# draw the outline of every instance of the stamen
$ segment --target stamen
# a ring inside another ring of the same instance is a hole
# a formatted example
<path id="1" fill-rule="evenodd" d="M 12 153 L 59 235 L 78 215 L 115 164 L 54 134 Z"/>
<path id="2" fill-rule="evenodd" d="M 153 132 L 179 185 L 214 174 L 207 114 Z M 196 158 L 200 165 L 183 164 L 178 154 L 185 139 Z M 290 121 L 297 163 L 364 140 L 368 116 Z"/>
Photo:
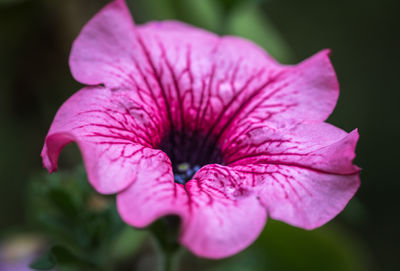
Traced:
<path id="1" fill-rule="evenodd" d="M 192 179 L 193 175 L 201 168 L 199 165 L 194 165 L 196 166 L 191 167 L 189 163 L 182 163 L 177 166 L 177 172 L 174 172 L 174 176 L 175 182 L 182 184 L 184 184 L 191 179 Z"/>
<path id="2" fill-rule="evenodd" d="M 189 163 L 181 163 L 180 165 L 179 163 L 177 167 L 178 171 L 182 172 L 186 172 L 189 168 L 190 164 L 189 166 Z"/>

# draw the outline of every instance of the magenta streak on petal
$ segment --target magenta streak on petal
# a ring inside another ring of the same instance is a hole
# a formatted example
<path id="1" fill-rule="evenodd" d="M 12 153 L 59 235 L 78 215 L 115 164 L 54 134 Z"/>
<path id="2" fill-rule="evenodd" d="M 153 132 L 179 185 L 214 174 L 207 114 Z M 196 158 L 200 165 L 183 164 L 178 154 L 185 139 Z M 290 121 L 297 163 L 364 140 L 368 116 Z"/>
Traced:
<path id="1" fill-rule="evenodd" d="M 316 172 L 317 173 L 334 175 L 349 176 L 359 174 L 360 171 L 356 169 L 354 171 L 347 173 L 337 173 L 333 171 L 328 171 L 311 167 L 312 166 L 308 166 L 298 163 L 292 163 L 294 162 L 289 163 L 284 161 L 272 161 L 268 159 L 258 159 L 256 163 L 269 165 L 286 166 L 303 169 L 310 171 Z M 246 160 L 245 162 L 252 165 L 252 161 Z M 285 154 L 281 154 L 281 156 L 285 156 Z M 301 154 L 297 154 L 298 156 L 302 156 Z M 234 163 L 229 165 L 234 166 Z M 243 163 L 243 161 L 240 162 Z"/>
<path id="2" fill-rule="evenodd" d="M 135 172 L 135 165 L 141 159 L 143 149 L 154 147 L 149 144 L 158 145 L 161 140 L 157 135 L 157 124 L 160 120 L 157 114 L 149 115 L 154 109 L 146 108 L 144 104 L 139 105 L 136 93 L 129 91 L 112 91 L 98 87 L 82 89 L 69 99 L 59 110 L 49 131 L 42 153 L 44 164 L 50 171 L 56 170 L 56 163 L 58 155 L 64 145 L 76 140 L 82 152 L 88 173 L 89 180 L 100 193 L 114 193 L 124 188 L 134 180 Z"/>
<path id="3" fill-rule="evenodd" d="M 194 131 L 198 130 L 199 120 L 205 119 L 204 118 L 205 110 L 205 106 L 203 110 L 204 93 L 207 89 L 208 96 L 211 91 L 210 89 L 213 84 L 213 80 L 215 75 L 216 66 L 214 63 L 211 68 L 211 72 L 209 77 L 208 86 L 206 84 L 203 79 L 202 82 L 201 94 L 198 112 L 196 115 L 195 122 L 195 126 Z"/>
<path id="4" fill-rule="evenodd" d="M 202 144 L 202 145 L 206 144 L 217 125 L 218 125 L 223 118 L 227 110 L 233 103 L 237 98 L 240 95 L 246 90 L 248 86 L 257 76 L 258 75 L 255 75 L 250 77 L 240 89 L 240 90 L 235 93 L 235 94 L 225 107 L 221 110 L 216 120 L 209 130 Z M 222 129 L 223 132 L 226 128 L 223 128 L 232 121 L 243 106 L 247 106 L 245 105 L 252 99 L 273 80 L 268 80 L 268 81 L 264 83 L 261 87 L 255 90 L 245 101 L 233 115 L 228 118 L 224 118 L 228 120 Z M 213 142 L 214 147 L 218 139 L 221 132 L 216 136 L 214 143 Z M 235 68 L 233 79 L 234 80 L 237 69 Z M 264 72 L 261 69 L 260 73 Z"/>
<path id="5" fill-rule="evenodd" d="M 165 62 L 167 66 L 173 81 L 173 84 L 175 89 L 177 100 L 179 107 L 180 116 L 181 124 L 181 131 L 182 133 L 185 129 L 184 124 L 184 117 L 183 104 L 182 100 L 181 95 L 180 96 L 181 91 L 177 82 L 177 77 L 176 79 L 175 73 L 170 63 L 167 58 L 165 49 L 162 44 L 163 43 L 159 43 L 159 46 L 162 52 L 162 56 L 165 60 Z M 189 55 L 185 56 L 190 59 L 189 54 L 190 56 L 190 51 L 191 50 L 187 49 Z"/>
<path id="6" fill-rule="evenodd" d="M 321 123 L 310 125 L 300 125 L 289 130 L 278 131 L 266 133 L 266 129 L 260 126 L 258 133 L 246 134 L 247 139 L 240 141 L 249 146 L 235 146 L 240 151 L 232 154 L 227 163 L 231 167 L 245 175 L 247 185 L 256 189 L 262 201 L 268 210 L 272 218 L 282 220 L 293 225 L 309 229 L 317 227 L 325 223 L 342 210 L 358 188 L 359 184 L 359 169 L 351 163 L 354 157 L 354 150 L 358 135 L 356 131 L 348 134 L 330 125 Z M 295 144 L 293 140 L 294 134 L 296 138 Z"/>
<path id="7" fill-rule="evenodd" d="M 169 103 L 167 98 L 165 90 L 163 85 L 160 81 L 161 74 L 158 72 L 157 71 L 155 67 L 151 58 L 150 54 L 146 48 L 140 36 L 137 37 L 137 38 L 140 45 L 145 55 L 147 60 L 150 65 L 155 78 L 161 91 L 162 96 L 164 100 L 167 112 L 169 122 L 171 126 L 171 131 L 174 130 L 173 122 L 172 120 Z"/>
<path id="8" fill-rule="evenodd" d="M 246 107 L 249 103 L 259 95 L 261 91 L 265 89 L 268 85 L 272 84 L 276 79 L 277 78 L 272 78 L 266 82 L 253 92 L 241 105 L 236 111 L 234 111 L 233 115 L 228 118 L 228 119 L 215 137 L 214 141 L 213 142 L 213 146 L 217 146 L 216 145 L 220 138 L 233 121 Z M 270 93 L 266 98 L 266 100 L 277 93 L 281 89 L 276 89 L 276 90 Z M 214 125 L 210 131 L 211 133 L 212 129 L 213 131 Z M 221 121 L 218 118 L 217 122 Z M 228 104 L 229 108 L 230 104 Z M 223 110 L 222 113 L 224 112 Z M 208 154 L 211 155 L 213 154 Z"/>
<path id="9" fill-rule="evenodd" d="M 70 58 L 71 71 L 76 80 L 85 84 L 106 86 L 85 88 L 74 95 L 60 108 L 47 135 L 42 153 L 44 166 L 50 171 L 56 170 L 58 156 L 63 146 L 72 141 L 77 142 L 83 156 L 90 183 L 101 193 L 117 193 L 118 210 L 124 220 L 132 226 L 145 227 L 161 216 L 175 214 L 182 218 L 180 242 L 197 255 L 212 258 L 228 257 L 243 249 L 256 239 L 265 224 L 267 212 L 271 217 L 309 230 L 326 223 L 342 210 L 359 186 L 359 169 L 352 164 L 358 134 L 356 130 L 349 134 L 323 122 L 333 110 L 338 96 L 338 83 L 326 49 L 295 66 L 280 65 L 257 46 L 243 39 L 232 37 L 219 37 L 209 32 L 174 21 L 157 22 L 135 27 L 124 0 L 115 0 L 105 7 L 86 25 L 74 43 Z"/>

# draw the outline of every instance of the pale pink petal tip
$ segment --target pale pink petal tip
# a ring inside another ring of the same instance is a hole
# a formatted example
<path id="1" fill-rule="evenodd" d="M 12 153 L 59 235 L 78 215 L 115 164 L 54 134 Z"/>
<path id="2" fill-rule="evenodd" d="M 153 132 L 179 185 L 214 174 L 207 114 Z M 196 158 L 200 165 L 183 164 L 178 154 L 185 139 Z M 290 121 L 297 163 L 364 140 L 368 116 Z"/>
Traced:
<path id="1" fill-rule="evenodd" d="M 134 24 L 128 8 L 124 0 L 118 0 L 110 3 L 92 18 L 83 28 L 80 34 L 73 44 L 69 60 L 71 72 L 74 78 L 83 84 L 92 85 L 104 84 L 110 87 L 116 87 L 120 86 L 123 79 L 119 76 L 114 76 L 122 70 L 132 71 L 131 64 L 126 61 L 129 57 L 132 51 L 130 46 L 134 43 Z"/>

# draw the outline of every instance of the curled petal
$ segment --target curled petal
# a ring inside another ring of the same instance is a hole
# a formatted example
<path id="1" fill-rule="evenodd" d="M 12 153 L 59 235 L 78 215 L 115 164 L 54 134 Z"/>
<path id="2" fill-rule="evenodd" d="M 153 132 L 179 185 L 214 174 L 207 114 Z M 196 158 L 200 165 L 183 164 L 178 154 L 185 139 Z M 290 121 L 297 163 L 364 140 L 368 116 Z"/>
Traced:
<path id="1" fill-rule="evenodd" d="M 313 124 L 302 124 L 286 129 L 277 129 L 271 128 L 261 125 L 254 125 L 237 131 L 230 141 L 223 145 L 223 151 L 225 155 L 225 159 L 228 165 L 265 164 L 299 165 L 336 174 L 354 174 L 359 172 L 359 168 L 352 164 L 355 154 L 355 149 L 358 137 L 357 129 L 348 134 L 344 131 L 329 124 L 325 123 L 317 123 Z"/>
<path id="2" fill-rule="evenodd" d="M 358 136 L 357 130 L 348 134 L 341 130 L 330 125 L 322 123 L 310 125 L 300 125 L 293 129 L 283 131 L 268 129 L 255 129 L 245 135 L 247 139 L 247 146 L 236 146 L 238 151 L 231 156 L 233 160 L 228 164 L 236 170 L 246 175 L 245 187 L 253 187 L 257 192 L 261 200 L 267 209 L 271 218 L 281 220 L 296 226 L 311 229 L 322 225 L 337 215 L 347 204 L 359 187 L 359 168 L 353 165 L 354 151 Z"/>
<path id="3" fill-rule="evenodd" d="M 57 170 L 57 158 L 62 148 L 67 144 L 73 141 L 77 142 L 83 156 L 89 180 L 99 193 L 113 193 L 123 190 L 134 180 L 137 172 L 137 164 L 143 157 L 145 150 L 152 147 L 161 140 L 157 135 L 160 128 L 160 120 L 155 111 L 148 107 L 136 97 L 137 93 L 130 91 L 121 91 L 115 92 L 99 87 L 89 87 L 81 90 L 64 103 L 57 113 L 46 138 L 42 152 L 43 164 L 51 172 Z"/>

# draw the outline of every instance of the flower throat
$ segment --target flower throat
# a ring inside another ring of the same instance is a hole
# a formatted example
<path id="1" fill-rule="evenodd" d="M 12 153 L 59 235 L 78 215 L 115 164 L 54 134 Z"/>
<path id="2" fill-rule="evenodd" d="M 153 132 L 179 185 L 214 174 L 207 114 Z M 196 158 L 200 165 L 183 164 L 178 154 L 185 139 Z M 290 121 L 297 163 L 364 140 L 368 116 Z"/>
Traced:
<path id="1" fill-rule="evenodd" d="M 193 175 L 203 166 L 210 164 L 222 164 L 223 161 L 221 151 L 213 138 L 205 136 L 196 132 L 178 132 L 174 131 L 164 137 L 158 149 L 162 150 L 167 154 L 171 161 L 174 175 L 174 179 L 176 183 L 184 184 L 188 181 L 192 179 Z"/>

